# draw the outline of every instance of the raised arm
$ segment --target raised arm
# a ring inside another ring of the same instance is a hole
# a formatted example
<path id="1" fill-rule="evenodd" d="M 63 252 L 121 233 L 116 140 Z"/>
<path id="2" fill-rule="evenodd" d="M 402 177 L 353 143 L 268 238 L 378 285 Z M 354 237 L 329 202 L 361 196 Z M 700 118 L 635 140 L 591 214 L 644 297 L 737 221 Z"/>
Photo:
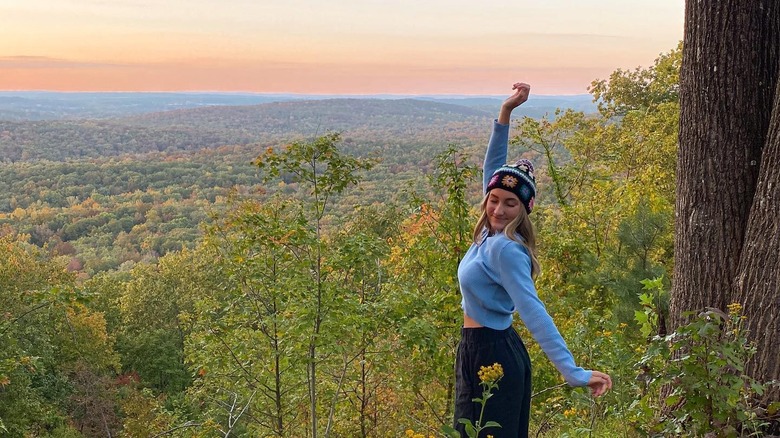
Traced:
<path id="1" fill-rule="evenodd" d="M 530 85 L 523 83 L 515 83 L 513 86 L 514 94 L 506 99 L 503 103 L 499 112 L 498 118 L 494 123 L 493 129 L 486 153 L 485 160 L 483 166 L 483 194 L 488 184 L 489 180 L 495 170 L 506 163 L 509 127 L 511 112 L 527 100 L 530 90 Z"/>

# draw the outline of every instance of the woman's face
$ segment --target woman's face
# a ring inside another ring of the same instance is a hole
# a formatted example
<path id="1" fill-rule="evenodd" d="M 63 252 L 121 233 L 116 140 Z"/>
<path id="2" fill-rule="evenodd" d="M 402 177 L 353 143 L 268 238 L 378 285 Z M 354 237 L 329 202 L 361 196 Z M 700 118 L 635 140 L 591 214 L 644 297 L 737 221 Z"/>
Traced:
<path id="1" fill-rule="evenodd" d="M 499 188 L 495 188 L 489 192 L 485 209 L 492 230 L 496 232 L 502 232 L 506 226 L 520 214 L 520 209 L 524 208 L 518 197 L 513 193 Z"/>

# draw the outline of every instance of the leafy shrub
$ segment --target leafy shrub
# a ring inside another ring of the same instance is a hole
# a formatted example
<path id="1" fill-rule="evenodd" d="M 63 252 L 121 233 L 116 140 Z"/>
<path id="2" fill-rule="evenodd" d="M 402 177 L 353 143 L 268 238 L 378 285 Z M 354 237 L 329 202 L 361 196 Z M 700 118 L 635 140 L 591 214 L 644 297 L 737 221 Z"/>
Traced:
<path id="1" fill-rule="evenodd" d="M 720 436 L 724 437 L 759 436 L 765 424 L 767 411 L 777 410 L 777 402 L 764 411 L 755 400 L 774 382 L 762 383 L 745 374 L 745 364 L 757 350 L 748 340 L 744 329 L 745 317 L 741 315 L 742 306 L 736 302 L 728 306 L 728 314 L 716 308 L 708 308 L 700 312 L 688 312 L 684 315 L 690 321 L 669 335 L 652 337 L 646 352 L 637 365 L 640 369 L 639 380 L 646 383 L 644 395 L 632 406 L 647 419 L 643 429 L 652 436 Z M 645 299 L 643 303 L 645 310 L 637 313 L 637 320 L 643 327 L 643 333 L 649 333 L 657 316 L 651 300 Z"/>

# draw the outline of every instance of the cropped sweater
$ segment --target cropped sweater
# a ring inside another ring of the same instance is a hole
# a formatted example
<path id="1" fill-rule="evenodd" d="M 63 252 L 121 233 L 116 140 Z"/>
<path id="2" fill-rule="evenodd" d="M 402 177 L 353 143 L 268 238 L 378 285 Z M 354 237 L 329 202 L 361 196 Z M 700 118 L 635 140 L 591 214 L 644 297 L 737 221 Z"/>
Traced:
<path id="1" fill-rule="evenodd" d="M 525 246 L 508 238 L 503 232 L 490 236 L 485 229 L 481 244 L 472 244 L 459 264 L 458 273 L 464 313 L 483 326 L 498 330 L 507 329 L 512 323 L 512 315 L 516 311 L 531 334 L 570 386 L 585 386 L 590 379 L 592 372 L 577 366 L 572 355 L 544 305 L 538 297 L 531 274 L 531 259 Z M 483 168 L 483 192 L 486 187 L 493 171 L 505 163 L 507 151 L 509 126 L 500 124 L 495 121 Z"/>

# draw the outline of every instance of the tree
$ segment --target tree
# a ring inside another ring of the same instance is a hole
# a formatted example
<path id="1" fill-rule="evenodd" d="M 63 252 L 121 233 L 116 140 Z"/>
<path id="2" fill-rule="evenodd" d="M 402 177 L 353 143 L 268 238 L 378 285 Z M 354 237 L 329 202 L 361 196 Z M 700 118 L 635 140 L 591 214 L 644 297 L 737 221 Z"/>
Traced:
<path id="1" fill-rule="evenodd" d="M 115 400 L 110 390 L 110 381 L 118 366 L 118 358 L 113 349 L 113 340 L 106 331 L 106 323 L 101 313 L 91 311 L 85 307 L 86 295 L 74 287 L 75 277 L 58 264 L 47 259 L 44 252 L 23 240 L 6 236 L 0 238 L 0 305 L 3 310 L 0 319 L 0 429 L 6 436 L 19 437 L 46 431 L 75 422 L 82 426 L 84 420 L 91 416 L 101 425 L 101 432 L 115 429 L 116 420 L 107 413 L 113 408 Z M 100 380 L 102 391 L 92 391 L 98 386 L 80 385 L 79 375 Z"/>
<path id="2" fill-rule="evenodd" d="M 190 372 L 184 358 L 185 340 L 191 330 L 184 316 L 192 312 L 197 291 L 213 287 L 209 261 L 200 253 L 187 250 L 159 258 L 156 264 L 139 264 L 130 271 L 130 277 L 124 282 L 119 304 L 121 312 L 121 325 L 116 349 L 121 353 L 124 372 L 137 372 L 144 383 L 159 391 L 173 395 L 186 389 L 190 383 Z"/>
<path id="3" fill-rule="evenodd" d="M 307 292 L 308 264 L 300 257 L 311 238 L 299 206 L 291 201 L 273 199 L 264 204 L 251 200 L 241 202 L 207 230 L 203 253 L 210 254 L 218 282 L 198 300 L 193 318 L 196 322 L 189 340 L 188 360 L 198 367 L 196 389 L 207 399 L 214 400 L 222 393 L 228 392 L 251 407 L 242 420 L 253 433 L 289 436 L 305 433 L 305 428 L 297 425 L 306 398 L 303 368 L 306 364 L 308 324 L 302 324 L 300 314 L 306 314 L 305 307 L 299 306 Z M 224 409 L 218 405 L 213 416 L 222 416 Z"/>
<path id="4" fill-rule="evenodd" d="M 329 210 L 334 198 L 350 186 L 356 185 L 360 179 L 358 172 L 373 167 L 372 161 L 358 159 L 341 153 L 338 148 L 340 137 L 338 133 L 331 133 L 307 142 L 295 142 L 288 144 L 282 154 L 269 148 L 256 159 L 255 163 L 266 172 L 263 181 L 267 182 L 274 178 L 287 176 L 308 193 L 301 193 L 302 212 L 306 218 L 311 234 L 311 241 L 300 256 L 307 261 L 310 274 L 309 291 L 301 298 L 306 300 L 310 327 L 307 362 L 307 382 L 309 395 L 311 428 L 312 438 L 318 437 L 318 400 L 321 383 L 318 376 L 318 366 L 323 359 L 320 348 L 328 338 L 323 330 L 330 323 L 329 318 L 338 299 L 337 293 L 339 289 L 326 267 L 327 237 L 324 231 L 325 215 Z M 325 435 L 330 431 L 332 416 L 329 417 Z"/>
<path id="5" fill-rule="evenodd" d="M 777 340 L 780 335 L 780 263 L 777 256 L 780 243 L 778 234 L 780 201 L 777 196 L 777 185 L 780 174 L 780 93 L 777 89 L 780 64 L 780 4 L 770 0 L 754 0 L 746 2 L 687 2 L 680 93 L 681 108 L 677 173 L 675 268 L 670 310 L 673 327 L 679 327 L 684 321 L 684 312 L 709 307 L 724 309 L 730 302 L 740 302 L 744 307 L 752 340 L 757 344 L 758 352 L 749 365 L 748 372 L 763 382 L 780 378 Z M 776 400 L 780 394 L 780 388 L 776 387 L 767 395 Z"/>

